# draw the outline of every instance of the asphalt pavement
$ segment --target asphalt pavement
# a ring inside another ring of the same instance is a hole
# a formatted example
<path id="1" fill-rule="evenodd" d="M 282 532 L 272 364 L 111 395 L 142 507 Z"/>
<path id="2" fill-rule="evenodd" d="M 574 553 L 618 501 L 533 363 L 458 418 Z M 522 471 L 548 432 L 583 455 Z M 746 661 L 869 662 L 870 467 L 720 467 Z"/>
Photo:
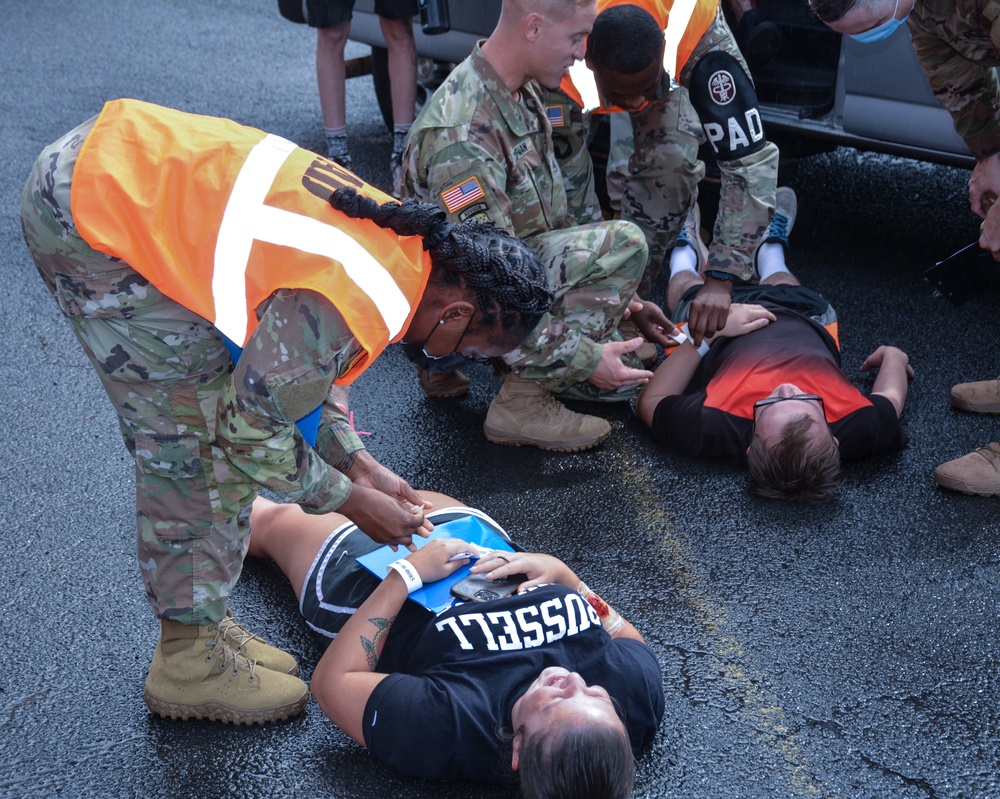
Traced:
<path id="1" fill-rule="evenodd" d="M 1000 643 L 997 596 L 1000 585 L 1000 499 L 961 496 L 935 487 L 933 466 L 998 438 L 998 419 L 957 413 L 948 403 L 951 384 L 998 375 L 998 288 L 987 279 L 960 309 L 934 297 L 920 276 L 926 266 L 977 237 L 965 197 L 966 172 L 842 149 L 784 166 L 781 180 L 797 189 L 801 207 L 789 261 L 804 283 L 824 292 L 838 308 L 845 368 L 860 387 L 872 385 L 856 368 L 880 343 L 893 343 L 909 353 L 916 373 L 904 417 L 908 448 L 847 469 L 838 501 L 821 509 L 753 500 L 741 470 L 675 456 L 654 446 L 627 407 L 573 406 L 608 417 L 615 433 L 595 451 L 564 455 L 491 445 L 481 436 L 481 420 L 498 385 L 484 367 L 472 366 L 470 396 L 457 401 L 426 398 L 401 352 L 388 351 L 351 393 L 355 419 L 374 455 L 417 486 L 448 492 L 493 514 L 523 545 L 559 554 L 637 626 L 663 662 L 666 716 L 654 744 L 640 759 L 636 796 L 698 799 L 748 797 L 986 799 L 1000 797 Z M 160 720 L 146 711 L 141 692 L 158 629 L 145 599 L 134 557 L 132 467 L 97 379 L 34 269 L 21 239 L 17 210 L 25 175 L 41 148 L 98 111 L 104 101 L 125 95 L 248 123 L 315 149 L 322 144 L 311 31 L 280 19 L 274 3 L 245 0 L 0 0 L 0 322 L 3 332 L 0 487 L 0 797 L 513 797 L 514 789 L 406 780 L 368 756 L 334 727 L 312 702 L 297 720 L 256 728 Z M 298 656 L 308 678 L 321 650 L 299 619 L 291 591 L 272 563 L 249 562 L 231 603 L 241 621 Z M 385 188 L 390 145 L 367 77 L 349 82 L 349 121 L 357 172 Z"/>

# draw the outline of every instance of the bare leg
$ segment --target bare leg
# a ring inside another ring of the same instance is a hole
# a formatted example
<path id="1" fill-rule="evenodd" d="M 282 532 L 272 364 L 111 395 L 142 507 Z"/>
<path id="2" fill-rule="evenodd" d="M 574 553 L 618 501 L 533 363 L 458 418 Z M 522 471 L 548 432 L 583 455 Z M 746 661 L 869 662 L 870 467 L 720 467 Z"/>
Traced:
<path id="1" fill-rule="evenodd" d="M 332 531 L 351 520 L 339 513 L 317 515 L 307 514 L 296 504 L 279 504 L 258 496 L 253 503 L 251 519 L 251 534 L 248 552 L 249 556 L 273 559 L 289 580 L 298 599 L 304 581 L 316 555 Z M 464 506 L 461 502 L 449 496 L 433 492 L 419 491 L 421 495 L 435 507 Z"/>
<path id="2" fill-rule="evenodd" d="M 344 50 L 350 31 L 350 19 L 333 27 L 317 29 L 316 72 L 322 112 L 325 127 L 330 129 L 343 127 L 346 123 L 345 96 L 345 63 Z"/>
<path id="3" fill-rule="evenodd" d="M 701 275 L 695 273 L 687 270 L 683 270 L 671 278 L 668 285 L 666 301 L 666 306 L 668 315 L 673 313 L 678 301 L 689 288 L 695 285 L 701 285 L 705 282 Z"/>
<path id="4" fill-rule="evenodd" d="M 388 66 L 394 124 L 411 124 L 414 119 L 416 92 L 416 50 L 412 24 L 412 18 L 392 20 L 380 17 L 380 24 L 388 51 Z"/>

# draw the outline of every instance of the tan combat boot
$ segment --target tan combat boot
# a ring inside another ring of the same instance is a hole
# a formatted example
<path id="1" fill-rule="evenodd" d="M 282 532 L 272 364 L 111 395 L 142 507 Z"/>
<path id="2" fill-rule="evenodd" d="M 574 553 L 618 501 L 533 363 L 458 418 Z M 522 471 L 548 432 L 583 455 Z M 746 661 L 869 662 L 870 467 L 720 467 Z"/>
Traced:
<path id="1" fill-rule="evenodd" d="M 308 701 L 308 686 L 297 677 L 265 668 L 232 649 L 220 634 L 220 625 L 201 626 L 185 625 L 161 618 L 161 633 L 145 685 L 144 698 L 151 711 L 165 718 L 210 720 L 238 724 L 252 724 L 283 720 L 300 713 Z"/>
<path id="2" fill-rule="evenodd" d="M 611 425 L 604 419 L 571 411 L 559 402 L 537 382 L 522 379 L 511 373 L 490 405 L 484 425 L 484 435 L 493 443 L 516 446 L 528 445 L 547 450 L 566 452 L 586 450 L 604 441 L 611 433 Z"/>
<path id="3" fill-rule="evenodd" d="M 468 392 L 469 380 L 461 371 L 445 372 L 433 372 L 418 366 L 417 370 L 419 382 L 422 389 L 431 397 L 444 398 L 460 397 Z"/>
<path id="4" fill-rule="evenodd" d="M 978 448 L 973 452 L 957 459 L 945 463 L 937 467 L 934 474 L 936 480 L 942 487 L 966 494 L 988 496 L 1000 495 L 1000 443 L 991 443 L 987 446 Z"/>
<path id="5" fill-rule="evenodd" d="M 259 636 L 249 631 L 235 620 L 231 611 L 227 607 L 226 616 L 218 625 L 222 637 L 227 645 L 237 653 L 257 662 L 258 666 L 275 671 L 298 676 L 299 668 L 295 658 L 287 652 L 269 645 Z M 215 625 L 209 625 L 209 632 L 214 634 Z"/>
<path id="6" fill-rule="evenodd" d="M 955 385 L 951 390 L 951 402 L 956 408 L 968 412 L 987 414 L 1000 414 L 1000 378 L 990 380 L 973 382 Z"/>

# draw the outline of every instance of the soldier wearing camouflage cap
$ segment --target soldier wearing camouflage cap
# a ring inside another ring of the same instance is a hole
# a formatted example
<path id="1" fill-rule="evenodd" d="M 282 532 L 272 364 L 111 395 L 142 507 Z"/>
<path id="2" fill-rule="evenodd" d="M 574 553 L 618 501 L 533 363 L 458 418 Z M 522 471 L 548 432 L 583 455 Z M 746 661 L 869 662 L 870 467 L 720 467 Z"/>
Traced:
<path id="1" fill-rule="evenodd" d="M 133 100 L 119 100 L 45 150 L 34 166 L 22 196 L 21 216 L 25 240 L 40 273 L 83 346 L 118 414 L 120 430 L 136 468 L 138 555 L 145 589 L 162 628 L 145 687 L 145 701 L 157 715 L 250 724 L 286 718 L 303 710 L 309 694 L 292 656 L 261 641 L 234 620 L 227 606 L 248 546 L 250 505 L 262 486 L 313 514 L 338 509 L 375 541 L 405 546 L 430 531 L 423 500 L 407 483 L 367 453 L 336 401 L 389 343 L 405 337 L 433 358 L 455 352 L 485 358 L 507 352 L 529 333 L 552 302 L 541 266 L 533 250 L 490 224 L 450 225 L 436 206 L 409 201 L 400 205 L 337 165 L 278 137 L 227 120 L 192 115 Z"/>
<path id="2" fill-rule="evenodd" d="M 971 208 L 983 221 L 979 244 L 1000 261 L 1000 203 L 994 202 L 1000 195 L 1000 89 L 996 69 L 1000 64 L 1000 2 L 996 0 L 809 0 L 815 15 L 832 29 L 864 43 L 883 40 L 902 27 L 908 27 L 914 49 L 937 99 L 951 114 L 955 128 L 977 160 L 968 185 Z M 1000 496 L 1000 442 L 993 442 L 964 456 L 939 465 L 934 477 L 940 486 L 967 494 Z M 959 384 L 952 388 L 951 399 L 954 406 L 966 412 L 1000 414 L 1000 378 Z"/>
<path id="3" fill-rule="evenodd" d="M 644 343 L 641 337 L 625 341 L 616 326 L 629 313 L 647 336 L 663 344 L 672 326 L 656 305 L 637 303 L 636 290 L 646 261 L 646 246 L 640 230 L 628 222 L 599 222 L 593 213 L 578 217 L 570 207 L 552 146 L 552 125 L 539 95 L 539 85 L 556 87 L 570 65 L 582 55 L 585 39 L 596 14 L 596 0 L 505 0 L 497 27 L 447 79 L 427 103 L 410 132 L 404 157 L 404 194 L 442 205 L 451 220 L 488 219 L 535 247 L 550 276 L 555 295 L 554 307 L 522 345 L 502 358 L 511 371 L 489 409 L 483 431 L 492 442 L 567 451 L 594 447 L 612 432 L 603 418 L 571 412 L 554 397 L 617 401 L 632 398 L 651 375 L 632 354 Z M 422 372 L 421 382 L 430 393 L 455 394 L 464 392 L 464 377 L 455 372 L 433 385 Z"/>

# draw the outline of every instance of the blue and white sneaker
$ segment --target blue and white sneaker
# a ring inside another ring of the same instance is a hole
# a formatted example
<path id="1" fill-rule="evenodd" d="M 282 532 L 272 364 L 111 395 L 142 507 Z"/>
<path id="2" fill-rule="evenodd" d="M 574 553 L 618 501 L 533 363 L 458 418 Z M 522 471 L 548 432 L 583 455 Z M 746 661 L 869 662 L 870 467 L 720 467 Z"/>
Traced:
<path id="1" fill-rule="evenodd" d="M 787 254 L 789 237 L 794 225 L 797 213 L 797 196 L 791 187 L 784 186 L 777 188 L 776 193 L 775 213 L 765 235 L 763 243 L 781 243 Z"/>

